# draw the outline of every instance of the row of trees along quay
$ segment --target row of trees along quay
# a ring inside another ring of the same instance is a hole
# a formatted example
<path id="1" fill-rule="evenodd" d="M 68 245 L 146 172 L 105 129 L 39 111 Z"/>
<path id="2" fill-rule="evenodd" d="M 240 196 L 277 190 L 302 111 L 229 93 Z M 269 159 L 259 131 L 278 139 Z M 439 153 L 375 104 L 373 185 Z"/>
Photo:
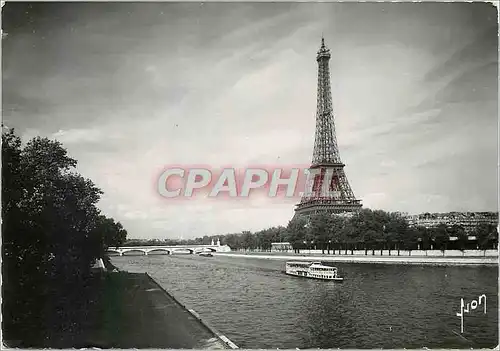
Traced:
<path id="1" fill-rule="evenodd" d="M 91 267 L 98 258 L 104 258 L 108 247 L 122 245 L 126 240 L 127 233 L 120 223 L 103 215 L 97 207 L 102 191 L 90 180 L 75 172 L 77 161 L 69 157 L 61 143 L 44 138 L 37 137 L 24 144 L 11 128 L 2 132 L 2 310 L 3 339 L 7 342 L 12 341 L 14 347 L 43 347 L 43 342 L 62 330 L 67 334 L 78 333 L 78 322 L 86 318 L 78 313 L 87 313 L 78 309 L 83 303 L 82 291 L 93 276 Z"/>
<path id="2" fill-rule="evenodd" d="M 349 217 L 323 214 L 312 216 L 309 222 L 300 217 L 291 220 L 286 227 L 280 226 L 266 229 L 255 232 L 245 231 L 241 233 L 211 236 L 207 236 L 190 240 L 130 240 L 125 244 L 130 246 L 143 245 L 151 245 L 210 244 L 212 240 L 220 239 L 221 243 L 227 245 L 234 250 L 271 251 L 271 242 L 289 242 L 296 252 L 306 249 L 315 249 L 320 250 L 324 253 L 359 250 L 371 251 L 380 250 L 428 250 L 432 249 L 441 250 L 456 250 L 477 249 L 482 250 L 496 248 L 498 237 L 497 229 L 494 225 L 486 224 L 481 224 L 468 233 L 463 227 L 458 225 L 449 226 L 442 224 L 432 228 L 426 228 L 421 226 L 411 227 L 403 216 L 397 213 L 391 213 L 380 210 L 363 209 Z M 472 241 L 470 237 L 476 237 Z"/>

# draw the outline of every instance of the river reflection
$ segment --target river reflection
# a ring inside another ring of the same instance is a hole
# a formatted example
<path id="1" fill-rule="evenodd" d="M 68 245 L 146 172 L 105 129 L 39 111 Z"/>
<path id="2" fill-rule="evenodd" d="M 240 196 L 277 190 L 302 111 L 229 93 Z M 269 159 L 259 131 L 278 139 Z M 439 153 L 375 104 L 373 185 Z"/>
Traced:
<path id="1" fill-rule="evenodd" d="M 242 348 L 448 348 L 493 347 L 498 344 L 498 267 L 443 267 L 338 263 L 338 269 L 346 281 L 339 283 L 311 280 L 286 276 L 282 272 L 284 261 L 218 256 L 207 258 L 191 255 L 156 256 L 141 256 L 113 257 L 113 263 L 121 269 L 136 272 L 148 272 L 163 286 L 189 307 L 194 309 L 206 320 Z M 455 315 L 459 311 L 461 298 L 471 299 L 482 294 L 489 296 L 487 314 L 465 315 L 465 333 L 460 337 L 460 318 Z"/>

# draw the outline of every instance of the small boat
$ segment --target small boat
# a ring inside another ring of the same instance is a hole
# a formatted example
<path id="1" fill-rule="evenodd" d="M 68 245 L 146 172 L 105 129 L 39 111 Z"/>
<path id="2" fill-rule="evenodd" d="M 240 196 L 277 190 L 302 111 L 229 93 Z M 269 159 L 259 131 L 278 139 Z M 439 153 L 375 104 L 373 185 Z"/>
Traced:
<path id="1" fill-rule="evenodd" d="M 205 257 L 213 257 L 212 253 L 208 252 L 202 252 L 198 254 L 200 255 L 198 256 Z"/>
<path id="2" fill-rule="evenodd" d="M 286 262 L 285 269 L 285 274 L 295 276 L 322 280 L 337 281 L 343 281 L 343 278 L 338 276 L 338 271 L 336 267 L 324 265 L 320 262 Z"/>

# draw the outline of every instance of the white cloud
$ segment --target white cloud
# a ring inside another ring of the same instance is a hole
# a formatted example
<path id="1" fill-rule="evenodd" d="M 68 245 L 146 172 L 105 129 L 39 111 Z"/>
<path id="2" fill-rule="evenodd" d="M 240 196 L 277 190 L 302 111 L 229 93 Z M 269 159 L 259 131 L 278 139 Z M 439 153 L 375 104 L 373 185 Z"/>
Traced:
<path id="1" fill-rule="evenodd" d="M 72 129 L 70 130 L 60 130 L 52 135 L 53 138 L 65 144 L 93 142 L 101 141 L 104 137 L 104 131 L 96 129 Z"/>

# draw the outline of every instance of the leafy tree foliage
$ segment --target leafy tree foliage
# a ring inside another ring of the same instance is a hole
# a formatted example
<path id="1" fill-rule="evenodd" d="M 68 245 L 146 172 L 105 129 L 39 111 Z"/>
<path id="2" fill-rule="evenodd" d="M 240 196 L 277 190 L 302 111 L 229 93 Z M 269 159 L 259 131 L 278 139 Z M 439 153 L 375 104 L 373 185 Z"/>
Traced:
<path id="1" fill-rule="evenodd" d="M 71 296 L 91 273 L 91 266 L 95 259 L 103 257 L 106 247 L 126 240 L 126 231 L 118 224 L 102 215 L 96 206 L 102 192 L 89 180 L 74 172 L 77 162 L 68 156 L 67 152 L 59 142 L 39 137 L 32 139 L 23 147 L 20 139 L 12 129 L 2 134 L 2 232 L 3 326 L 6 339 L 24 340 L 27 333 L 39 332 L 38 339 L 43 339 L 49 316 L 58 319 L 52 313 L 64 313 L 71 302 Z M 35 340 L 36 336 L 31 335 L 31 339 Z"/>
<path id="2" fill-rule="evenodd" d="M 307 237 L 310 241 L 314 243 L 321 248 L 323 252 L 327 247 L 327 245 L 329 238 L 330 229 L 332 225 L 332 216 L 325 213 L 321 213 L 316 216 L 312 217 L 308 226 Z"/>
<path id="3" fill-rule="evenodd" d="M 127 231 L 125 230 L 120 222 L 115 222 L 114 218 L 108 218 L 103 215 L 99 215 L 96 225 L 95 231 L 96 231 L 101 239 L 100 248 L 105 251 L 101 253 L 101 256 L 106 252 L 108 248 L 122 246 L 126 241 Z"/>
<path id="4" fill-rule="evenodd" d="M 431 238 L 434 244 L 434 249 L 438 249 L 444 251 L 446 247 L 445 246 L 447 242 L 448 242 L 450 237 L 448 227 L 444 224 L 439 224 L 439 225 L 431 230 Z"/>
<path id="5" fill-rule="evenodd" d="M 484 224 L 478 226 L 474 232 L 467 234 L 463 228 L 456 225 L 449 227 L 442 225 L 432 228 L 427 228 L 420 226 L 410 227 L 406 219 L 398 213 L 393 213 L 365 208 L 349 216 L 329 215 L 322 213 L 312 216 L 307 220 L 302 217 L 296 217 L 290 221 L 286 227 L 273 227 L 252 233 L 248 231 L 214 236 L 206 236 L 192 240 L 150 240 L 146 241 L 132 240 L 128 241 L 125 245 L 168 245 L 191 244 L 210 244 L 211 240 L 219 239 L 223 245 L 228 245 L 234 250 L 247 250 L 270 251 L 272 242 L 289 242 L 296 253 L 303 249 L 317 249 L 323 251 L 340 250 L 346 253 L 355 250 L 365 250 L 366 255 L 370 250 L 373 254 L 376 250 L 388 250 L 390 255 L 399 255 L 400 250 L 425 250 L 436 249 L 444 251 L 451 248 L 456 249 L 476 248 L 475 244 L 470 242 L 468 235 L 475 235 L 477 239 L 477 246 L 481 249 L 492 248 L 498 240 L 498 234 L 495 226 Z M 456 241 L 450 241 L 450 237 L 457 237 Z"/>
<path id="6" fill-rule="evenodd" d="M 303 242 L 305 242 L 307 230 L 306 228 L 307 222 L 305 218 L 301 217 L 295 217 L 288 223 L 287 230 L 287 236 L 288 240 L 291 244 L 294 249 L 297 250 L 304 247 Z"/>
<path id="7" fill-rule="evenodd" d="M 479 250 L 480 249 L 484 249 L 488 248 L 489 244 L 490 241 L 494 241 L 498 242 L 498 232 L 496 227 L 490 224 L 480 224 L 475 230 L 473 234 L 476 236 Z"/>
<path id="8" fill-rule="evenodd" d="M 458 225 L 454 225 L 450 228 L 448 228 L 448 232 L 451 234 L 449 235 L 457 238 L 457 242 L 458 248 L 463 251 L 466 247 L 468 239 L 468 236 L 465 231 L 463 227 Z"/>

